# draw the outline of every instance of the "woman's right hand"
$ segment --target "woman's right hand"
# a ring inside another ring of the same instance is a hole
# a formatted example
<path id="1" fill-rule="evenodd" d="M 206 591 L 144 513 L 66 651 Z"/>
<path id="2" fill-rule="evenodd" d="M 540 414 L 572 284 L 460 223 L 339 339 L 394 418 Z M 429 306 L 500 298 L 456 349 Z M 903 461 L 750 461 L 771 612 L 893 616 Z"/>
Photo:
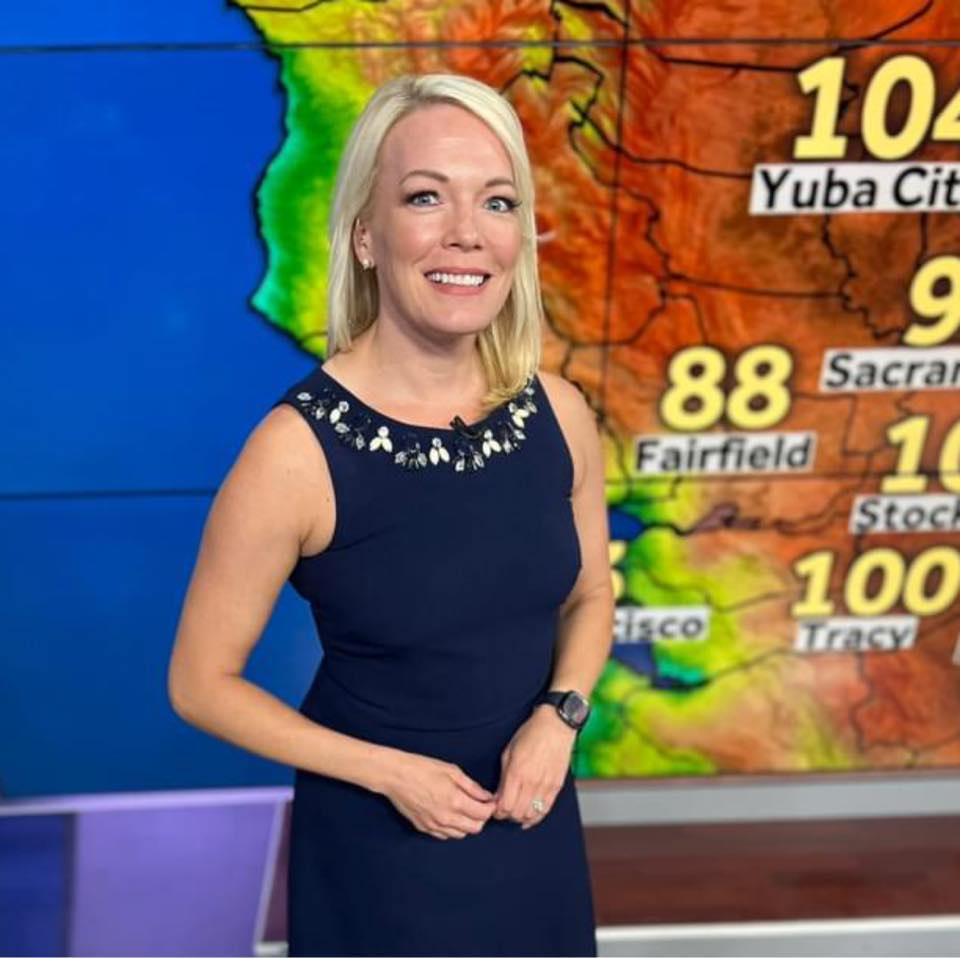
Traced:
<path id="1" fill-rule="evenodd" d="M 397 810 L 407 818 L 418 830 L 444 840 L 450 837 L 462 838 L 480 832 L 496 807 L 496 797 L 476 782 L 454 763 L 415 753 L 403 753 L 396 758 L 390 783 L 381 790 Z"/>

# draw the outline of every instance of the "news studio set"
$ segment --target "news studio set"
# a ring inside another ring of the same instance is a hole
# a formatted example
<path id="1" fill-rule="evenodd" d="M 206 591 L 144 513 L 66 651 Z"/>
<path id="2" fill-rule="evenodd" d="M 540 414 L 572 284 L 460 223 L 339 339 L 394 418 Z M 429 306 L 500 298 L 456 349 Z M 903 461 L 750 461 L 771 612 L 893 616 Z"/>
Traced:
<path id="1" fill-rule="evenodd" d="M 322 0 L 68 4 L 7 4 L 0 21 L 4 278 L 0 564 L 4 661 L 0 682 L 0 955 L 90 956 L 477 955 L 726 956 L 960 956 L 960 6 L 952 0 Z"/>

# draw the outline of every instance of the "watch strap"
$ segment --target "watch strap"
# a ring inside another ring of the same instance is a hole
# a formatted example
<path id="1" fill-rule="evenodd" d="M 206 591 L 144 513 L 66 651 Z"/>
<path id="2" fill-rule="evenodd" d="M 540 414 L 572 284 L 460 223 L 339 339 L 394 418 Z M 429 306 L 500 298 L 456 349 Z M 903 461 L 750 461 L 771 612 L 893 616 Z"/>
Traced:
<path id="1" fill-rule="evenodd" d="M 559 691 L 548 691 L 541 694 L 536 703 L 538 705 L 548 703 L 552 704 L 557 707 L 559 707 L 563 700 L 567 692 Z"/>
<path id="2" fill-rule="evenodd" d="M 562 713 L 561 706 L 569 691 L 554 691 L 546 691 L 541 694 L 536 701 L 534 708 L 544 704 L 551 704 L 556 708 L 558 715 L 569 727 L 573 728 L 578 732 L 582 729 L 583 725 L 578 725 L 571 721 Z"/>

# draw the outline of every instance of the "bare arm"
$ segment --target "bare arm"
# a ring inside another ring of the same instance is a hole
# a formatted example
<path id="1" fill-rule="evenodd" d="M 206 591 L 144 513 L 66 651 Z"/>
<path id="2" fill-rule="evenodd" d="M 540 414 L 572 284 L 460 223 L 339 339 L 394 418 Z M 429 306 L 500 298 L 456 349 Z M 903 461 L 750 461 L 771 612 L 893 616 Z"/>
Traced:
<path id="1" fill-rule="evenodd" d="M 606 503 L 604 453 L 595 415 L 576 387 L 557 377 L 551 379 L 557 409 L 569 441 L 575 466 L 574 487 L 571 496 L 574 518 L 581 547 L 582 569 L 560 612 L 555 662 L 550 689 L 576 689 L 588 698 L 609 656 L 612 644 L 615 607 L 609 556 L 609 530 Z"/>
<path id="2" fill-rule="evenodd" d="M 242 676 L 244 667 L 272 612 L 278 596 L 309 536 L 328 542 L 333 528 L 335 507 L 326 460 L 321 447 L 298 412 L 284 405 L 273 409 L 252 432 L 215 497 L 204 528 L 199 552 L 183 605 L 168 671 L 168 694 L 175 712 L 190 724 L 252 752 L 282 763 L 348 781 L 382 794 L 398 773 L 402 751 L 374 744 L 319 725 Z"/>

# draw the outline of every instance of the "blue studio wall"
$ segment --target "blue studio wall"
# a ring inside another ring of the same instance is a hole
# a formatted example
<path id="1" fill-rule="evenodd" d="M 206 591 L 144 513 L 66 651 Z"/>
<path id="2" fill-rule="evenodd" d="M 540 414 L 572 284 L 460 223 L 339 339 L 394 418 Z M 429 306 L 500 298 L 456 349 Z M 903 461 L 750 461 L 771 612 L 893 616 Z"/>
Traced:
<path id="1" fill-rule="evenodd" d="M 35 3 L 8 8 L 0 28 L 0 127 L 5 236 L 0 391 L 4 454 L 0 458 L 0 560 L 4 665 L 0 679 L 0 797 L 13 798 L 73 793 L 291 783 L 293 772 L 190 728 L 172 712 L 166 696 L 166 672 L 179 612 L 211 499 L 245 439 L 276 397 L 315 362 L 248 304 L 265 268 L 252 202 L 258 181 L 282 137 L 282 105 L 274 61 L 262 51 L 245 15 L 233 7 L 177 1 L 161 5 Z M 308 608 L 287 586 L 248 668 L 248 677 L 293 704 L 307 687 L 320 654 Z"/>

